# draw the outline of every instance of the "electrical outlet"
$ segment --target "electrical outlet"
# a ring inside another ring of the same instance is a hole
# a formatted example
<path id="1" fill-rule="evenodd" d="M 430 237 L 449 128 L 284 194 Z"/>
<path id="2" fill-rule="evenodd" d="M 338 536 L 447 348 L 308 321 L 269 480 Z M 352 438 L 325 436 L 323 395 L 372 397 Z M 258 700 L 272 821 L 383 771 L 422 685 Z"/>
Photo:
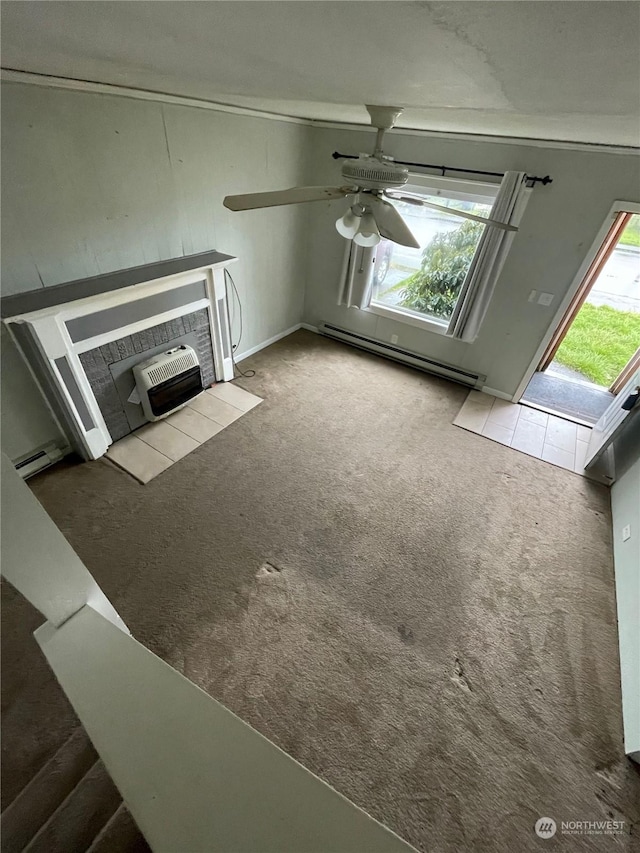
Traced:
<path id="1" fill-rule="evenodd" d="M 390 341 L 393 344 L 397 344 L 398 342 L 398 335 L 395 335 L 395 334 L 391 336 Z"/>
<path id="2" fill-rule="evenodd" d="M 535 302 L 539 293 L 535 290 L 532 290 L 529 295 L 528 300 L 530 302 Z"/>
<path id="3" fill-rule="evenodd" d="M 622 539 L 623 541 L 627 541 L 631 536 L 631 527 L 630 525 L 626 525 L 622 530 Z"/>
<path id="4" fill-rule="evenodd" d="M 552 293 L 542 292 L 538 299 L 538 304 L 545 306 L 550 306 L 552 303 L 554 297 Z"/>

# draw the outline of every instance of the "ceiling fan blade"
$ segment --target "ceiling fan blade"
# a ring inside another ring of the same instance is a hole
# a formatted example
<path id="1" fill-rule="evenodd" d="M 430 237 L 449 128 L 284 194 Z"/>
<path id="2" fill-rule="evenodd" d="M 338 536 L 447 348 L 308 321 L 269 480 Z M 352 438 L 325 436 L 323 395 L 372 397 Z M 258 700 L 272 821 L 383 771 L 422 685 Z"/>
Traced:
<path id="1" fill-rule="evenodd" d="M 398 244 L 415 248 L 421 247 L 400 214 L 393 205 L 378 196 L 367 197 L 366 204 L 371 206 L 371 211 L 381 236 Z"/>
<path id="2" fill-rule="evenodd" d="M 233 211 L 238 211 L 316 201 L 326 201 L 345 197 L 356 192 L 355 188 L 347 187 L 296 187 L 285 190 L 228 196 L 224 198 L 223 205 Z"/>
<path id="3" fill-rule="evenodd" d="M 483 224 L 498 228 L 503 230 L 517 232 L 519 229 L 515 226 L 489 218 L 487 218 L 441 205 L 426 201 L 418 196 L 392 193 L 384 193 L 388 197 L 400 201 L 404 201 L 415 205 L 422 206 L 437 210 L 452 215 L 479 222 Z"/>

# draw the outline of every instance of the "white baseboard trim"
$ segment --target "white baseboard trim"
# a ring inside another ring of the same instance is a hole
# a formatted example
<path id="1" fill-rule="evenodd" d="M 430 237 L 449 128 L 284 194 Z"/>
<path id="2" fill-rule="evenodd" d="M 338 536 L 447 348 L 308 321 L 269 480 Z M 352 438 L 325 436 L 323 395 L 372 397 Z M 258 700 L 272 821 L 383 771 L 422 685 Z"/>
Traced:
<path id="1" fill-rule="evenodd" d="M 487 386 L 482 386 L 482 392 L 495 397 L 506 400 L 511 401 L 513 400 L 513 395 L 508 394 L 499 390 L 490 388 Z"/>
<path id="2" fill-rule="evenodd" d="M 240 354 L 234 354 L 233 358 L 236 363 L 238 363 L 249 357 L 263 349 L 284 338 L 303 327 L 308 328 L 301 323 L 295 325 L 249 349 Z"/>
<path id="3" fill-rule="evenodd" d="M 319 333 L 319 330 L 317 326 L 315 326 L 305 323 L 301 323 L 300 326 L 302 328 L 315 333 Z"/>

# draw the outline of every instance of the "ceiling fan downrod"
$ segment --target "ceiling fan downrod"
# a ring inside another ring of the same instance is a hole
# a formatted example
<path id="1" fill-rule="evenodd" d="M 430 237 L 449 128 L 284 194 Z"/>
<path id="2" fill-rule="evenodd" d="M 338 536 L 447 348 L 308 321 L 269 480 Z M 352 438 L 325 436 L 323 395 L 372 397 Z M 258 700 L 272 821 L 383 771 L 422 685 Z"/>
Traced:
<path id="1" fill-rule="evenodd" d="M 385 132 L 394 127 L 399 116 L 403 111 L 404 107 L 390 106 L 365 105 L 371 119 L 372 126 L 377 128 L 375 147 L 373 157 L 383 157 L 383 140 Z"/>

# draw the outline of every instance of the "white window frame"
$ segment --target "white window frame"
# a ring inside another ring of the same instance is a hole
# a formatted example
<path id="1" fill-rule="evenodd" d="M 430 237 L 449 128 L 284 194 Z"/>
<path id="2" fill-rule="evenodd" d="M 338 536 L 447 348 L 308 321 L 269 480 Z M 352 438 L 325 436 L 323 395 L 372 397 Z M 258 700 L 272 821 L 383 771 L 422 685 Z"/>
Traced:
<path id="1" fill-rule="evenodd" d="M 477 181 L 429 175 L 410 173 L 408 183 L 401 189 L 411 193 L 436 196 L 443 195 L 447 198 L 457 198 L 461 200 L 469 200 L 469 195 L 477 196 L 486 203 L 492 203 L 497 195 L 500 185 L 499 179 L 495 182 Z M 410 309 L 387 306 L 383 303 L 372 300 L 369 306 L 365 310 L 376 315 L 417 327 L 441 335 L 445 335 L 449 326 L 449 321 L 428 316 Z"/>

